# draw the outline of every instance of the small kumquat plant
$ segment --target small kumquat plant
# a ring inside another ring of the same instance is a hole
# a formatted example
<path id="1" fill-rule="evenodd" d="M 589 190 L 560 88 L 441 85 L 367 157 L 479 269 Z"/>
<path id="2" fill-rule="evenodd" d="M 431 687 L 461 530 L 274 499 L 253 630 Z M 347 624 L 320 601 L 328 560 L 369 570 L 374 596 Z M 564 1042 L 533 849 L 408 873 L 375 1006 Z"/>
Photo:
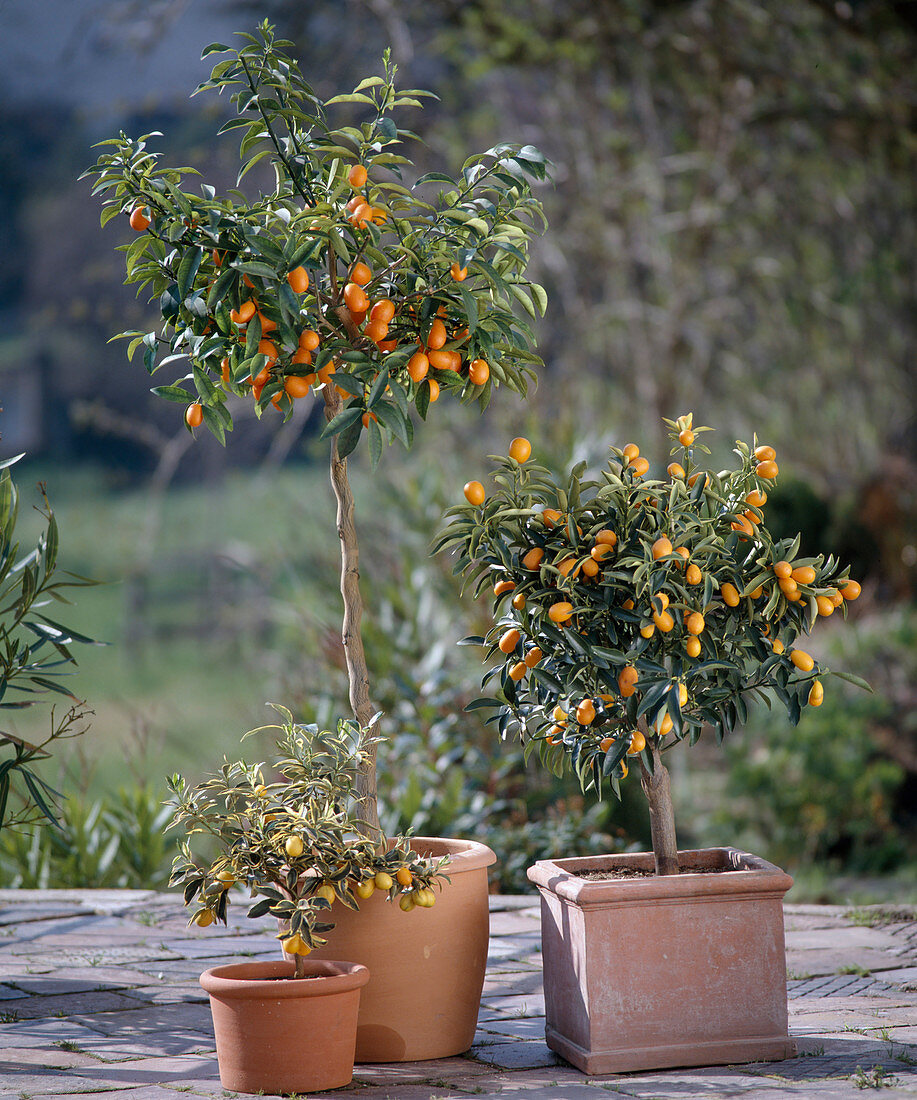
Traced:
<path id="1" fill-rule="evenodd" d="M 832 556 L 798 557 L 800 538 L 773 540 L 767 528 L 765 505 L 778 471 L 775 451 L 769 445 L 736 443 L 736 468 L 715 473 L 699 467 L 707 450 L 690 414 L 666 422 L 674 445 L 665 480 L 649 477 L 650 464 L 634 443 L 616 449 L 601 475 L 587 479 L 585 462 L 575 467 L 564 485 L 531 461 L 528 440 L 513 440 L 506 458 L 497 459 L 493 493 L 476 480 L 465 485 L 466 505 L 455 507 L 436 550 L 457 549 L 456 572 L 464 573 L 476 596 L 489 591 L 494 601 L 495 625 L 486 637 L 464 640 L 487 647 L 487 658 L 496 660 L 483 679 L 493 692 L 469 705 L 492 710 L 501 738 L 513 731 L 558 772 L 568 761 L 585 789 L 620 791 L 630 759 L 637 758 L 648 800 L 657 874 L 678 872 L 677 845 L 665 753 L 683 740 L 693 745 L 708 726 L 719 741 L 747 715 L 748 699 L 776 697 L 796 725 L 805 706 L 820 707 L 824 697 L 823 677 L 828 673 L 804 647 L 803 640 L 820 618 L 842 613 L 861 589 Z M 864 687 L 858 677 L 833 672 Z"/>
<path id="2" fill-rule="evenodd" d="M 185 904 L 196 906 L 189 923 L 205 928 L 217 921 L 226 923 L 231 888 L 237 884 L 258 899 L 247 914 L 254 919 L 269 913 L 280 920 L 282 946 L 296 964 L 295 978 L 304 976 L 303 960 L 334 925 L 328 919 L 336 903 L 358 911 L 360 901 L 381 890 L 405 912 L 435 905 L 434 885 L 445 877 L 440 870 L 446 861 L 419 857 L 402 835 L 378 846 L 361 831 L 354 783 L 372 735 L 351 720 L 339 722 L 336 732 L 295 724 L 289 711 L 278 706 L 284 724 L 262 728 L 280 730 L 272 781 L 263 763 L 225 762 L 219 773 L 190 789 L 179 774 L 170 779 L 175 811 L 168 828 L 183 828 L 187 834 L 174 861 L 170 885 L 183 887 Z M 195 836 L 206 847 L 210 858 L 200 861 L 191 850 Z"/>

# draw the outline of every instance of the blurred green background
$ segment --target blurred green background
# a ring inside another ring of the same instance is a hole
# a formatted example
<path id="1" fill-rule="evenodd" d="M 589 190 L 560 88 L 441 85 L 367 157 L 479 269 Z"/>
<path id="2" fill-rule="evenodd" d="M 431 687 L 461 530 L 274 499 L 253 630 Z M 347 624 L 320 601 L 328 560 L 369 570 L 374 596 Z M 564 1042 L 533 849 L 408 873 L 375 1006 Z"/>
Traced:
<path id="1" fill-rule="evenodd" d="M 821 624 L 812 648 L 875 686 L 872 696 L 830 680 L 824 706 L 792 730 L 762 710 L 720 750 L 706 743 L 672 756 L 681 846 L 738 843 L 783 863 L 797 878 L 794 897 L 858 901 L 917 894 L 917 616 L 914 605 L 917 556 L 917 189 L 917 9 L 906 3 L 714 0 L 355 0 L 304 4 L 288 0 L 50 0 L 42 5 L 14 4 L 0 49 L 0 455 L 29 452 L 17 475 L 27 514 L 44 481 L 61 526 L 63 566 L 108 582 L 82 593 L 67 622 L 112 644 L 83 651 L 74 687 L 96 712 L 90 731 L 43 768 L 68 798 L 64 831 L 0 836 L 0 885 L 163 885 L 169 862 L 160 817 L 166 772 L 213 770 L 277 700 L 308 721 L 346 713 L 346 678 L 338 635 L 337 542 L 317 409 L 304 400 L 291 423 L 240 417 L 227 449 L 184 431 L 180 407 L 156 401 L 140 363 L 128 364 L 113 332 L 148 326 L 152 311 L 122 286 L 121 219 L 99 230 L 97 205 L 77 176 L 95 157 L 90 145 L 114 132 L 161 131 L 166 162 L 197 165 L 218 188 L 234 184 L 236 143 L 213 136 L 228 105 L 188 93 L 209 73 L 199 49 L 267 17 L 294 42 L 304 73 L 323 97 L 351 89 L 391 46 L 404 86 L 431 88 L 441 98 L 416 116 L 418 175 L 505 140 L 537 144 L 556 165 L 555 186 L 539 188 L 551 227 L 535 248 L 531 274 L 551 296 L 538 336 L 546 367 L 529 403 L 501 392 L 482 421 L 474 411 L 441 402 L 409 456 L 392 447 L 374 476 L 361 456 L 353 462 L 373 699 L 386 712 L 382 788 L 387 824 L 483 837 L 499 852 L 498 887 L 520 891 L 532 858 L 647 844 L 646 810 L 635 778 L 621 804 L 584 800 L 574 784 L 542 775 L 462 708 L 479 687 L 479 652 L 453 644 L 486 625 L 489 609 L 461 598 L 447 563 L 427 557 L 442 512 L 515 434 L 528 435 L 540 461 L 601 460 L 608 445 L 635 440 L 660 470 L 667 459 L 661 418 L 693 410 L 696 422 L 716 426 L 719 455 L 753 432 L 777 448 L 782 480 L 768 507 L 782 532 L 804 531 L 804 547 L 839 553 L 865 588 L 849 619 Z M 47 717 L 35 714 L 4 727 L 28 737 Z M 269 744 L 250 740 L 248 752 L 262 758 Z M 23 541 L 41 525 L 24 514 Z"/>

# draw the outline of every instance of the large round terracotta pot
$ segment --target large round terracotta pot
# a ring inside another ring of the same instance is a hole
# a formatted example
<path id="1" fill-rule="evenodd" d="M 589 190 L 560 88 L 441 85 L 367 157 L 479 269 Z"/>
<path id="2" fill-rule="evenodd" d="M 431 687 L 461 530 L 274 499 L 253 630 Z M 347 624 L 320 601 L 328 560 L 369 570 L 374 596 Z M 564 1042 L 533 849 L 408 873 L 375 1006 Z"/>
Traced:
<path id="1" fill-rule="evenodd" d="M 328 944 L 309 957 L 349 958 L 368 966 L 371 977 L 361 996 L 355 1060 L 359 1062 L 398 1062 L 450 1057 L 468 1050 L 473 1041 L 485 973 L 489 935 L 487 868 L 497 860 L 492 850 L 481 843 L 455 839 L 415 837 L 410 841 L 414 851 L 437 858 L 448 855 L 451 861 L 445 871 L 451 881 L 436 890 L 436 905 L 404 912 L 379 892 L 361 902 L 357 913 L 338 903 L 330 913 L 336 927 L 327 934 Z"/>
<path id="2" fill-rule="evenodd" d="M 271 1094 L 304 1093 L 342 1087 L 352 1081 L 358 1007 L 361 989 L 369 979 L 368 969 L 354 962 L 306 961 L 307 977 L 292 979 L 293 963 L 281 961 L 228 964 L 207 970 L 200 976 L 200 983 L 210 997 L 221 1082 L 225 1089 L 238 1092 Z"/>

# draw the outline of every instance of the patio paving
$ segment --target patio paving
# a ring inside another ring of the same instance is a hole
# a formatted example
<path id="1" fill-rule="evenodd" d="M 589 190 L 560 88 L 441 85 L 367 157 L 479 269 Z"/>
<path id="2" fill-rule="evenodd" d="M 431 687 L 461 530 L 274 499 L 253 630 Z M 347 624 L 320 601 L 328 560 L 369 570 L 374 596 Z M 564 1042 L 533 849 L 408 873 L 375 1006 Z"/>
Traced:
<path id="1" fill-rule="evenodd" d="M 529 896 L 491 898 L 491 949 L 475 1044 L 465 1056 L 429 1062 L 356 1067 L 352 1086 L 319 1095 L 340 1100 L 466 1100 L 471 1097 L 596 1100 L 608 1095 L 653 1100 L 691 1100 L 694 1096 L 754 1100 L 795 1097 L 829 1100 L 862 1096 L 865 1089 L 888 1088 L 890 1097 L 917 1096 L 917 907 L 868 907 L 852 911 L 835 906 L 785 906 L 790 1029 L 800 1051 L 796 1058 L 779 1063 L 588 1077 L 564 1063 L 545 1046 L 538 901 Z M 276 958 L 277 947 L 270 921 L 248 921 L 240 910 L 227 931 L 189 929 L 178 895 L 138 891 L 0 891 L 0 1100 L 100 1096 L 110 1100 L 176 1100 L 180 1097 L 233 1097 L 220 1086 L 208 1005 L 196 979 L 201 970 L 231 957 Z"/>

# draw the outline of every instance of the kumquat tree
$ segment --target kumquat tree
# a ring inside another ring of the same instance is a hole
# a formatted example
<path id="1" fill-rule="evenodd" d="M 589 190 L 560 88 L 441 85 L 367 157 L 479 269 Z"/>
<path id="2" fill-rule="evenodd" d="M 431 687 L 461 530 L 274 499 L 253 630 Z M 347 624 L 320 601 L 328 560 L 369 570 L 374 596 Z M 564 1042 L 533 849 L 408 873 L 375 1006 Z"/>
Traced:
<path id="1" fill-rule="evenodd" d="M 283 724 L 264 728 L 280 731 L 272 770 L 281 778 L 268 783 L 261 763 L 225 762 L 219 772 L 193 788 L 177 773 L 169 780 L 175 807 L 169 828 L 182 829 L 186 835 L 175 860 L 171 885 L 183 887 L 185 905 L 197 905 L 190 922 L 202 928 L 227 920 L 230 888 L 242 884 L 256 900 L 247 915 L 254 918 L 270 913 L 282 923 L 278 937 L 296 965 L 294 977 L 304 977 L 304 959 L 335 925 L 327 918 L 336 900 L 352 910 L 378 890 L 405 911 L 435 905 L 434 885 L 441 885 L 443 860 L 424 859 L 412 851 L 406 836 L 393 837 L 384 852 L 360 831 L 361 821 L 355 788 L 364 755 L 374 738 L 352 720 L 339 722 L 336 732 L 296 724 L 287 708 L 275 706 Z M 192 848 L 197 843 L 209 856 L 200 859 Z"/>
<path id="2" fill-rule="evenodd" d="M 223 196 L 204 183 L 197 194 L 185 189 L 193 169 L 166 168 L 148 147 L 152 134 L 134 141 L 123 134 L 101 144 L 105 150 L 86 174 L 95 178 L 94 193 L 104 196 L 102 223 L 123 215 L 138 235 L 124 247 L 128 281 L 157 299 L 162 320 L 158 331 L 123 333 L 131 359 L 140 349 L 148 372 L 179 372 L 152 392 L 182 405 L 189 430 L 203 425 L 222 442 L 232 423 L 230 395 L 253 402 L 259 414 L 290 416 L 294 402 L 315 391 L 324 399 L 342 557 L 343 633 L 353 714 L 363 729 L 374 716 L 360 632 L 362 605 L 358 582 L 358 548 L 346 459 L 364 439 L 375 467 L 388 440 L 411 447 L 416 415 L 425 421 L 442 394 L 486 407 L 499 384 L 524 395 L 539 365 L 528 320 L 545 311 L 546 292 L 525 277 L 529 240 L 545 221 L 530 181 L 546 179 L 548 164 L 537 148 L 502 144 L 467 159 L 456 177 L 437 171 L 405 183 L 412 163 L 401 150 L 415 135 L 394 120 L 430 93 L 395 89 L 396 68 L 385 54 L 383 75 L 362 80 L 353 93 L 320 101 L 266 21 L 238 50 L 215 42 L 202 55 L 226 54 L 196 91 L 229 92 L 237 114 L 219 132 L 241 132 L 239 182 L 264 161 L 273 168 L 275 189 L 251 199 L 236 189 Z M 377 829 L 374 747 L 361 774 L 359 786 L 369 826 Z M 352 124 L 331 124 L 343 109 L 358 117 Z"/>
<path id="3" fill-rule="evenodd" d="M 805 707 L 823 704 L 825 669 L 799 644 L 820 618 L 842 611 L 861 589 L 832 556 L 799 557 L 800 538 L 773 540 L 766 523 L 767 492 L 779 474 L 774 448 L 766 445 L 736 443 L 737 467 L 717 473 L 699 468 L 707 449 L 689 414 L 667 423 L 674 446 L 664 480 L 649 477 L 650 464 L 634 443 L 615 449 L 601 476 L 586 479 L 586 463 L 577 464 L 564 485 L 530 460 L 531 443 L 513 439 L 507 458 L 498 459 L 492 494 L 478 480 L 465 484 L 466 505 L 455 507 L 436 550 L 458 549 L 456 572 L 464 573 L 475 594 L 493 593 L 495 625 L 485 638 L 465 639 L 487 647 L 487 659 L 497 659 L 483 679 L 493 692 L 469 706 L 492 709 L 501 738 L 514 731 L 558 773 L 569 762 L 586 790 L 609 786 L 617 796 L 628 771 L 627 757 L 637 757 L 648 802 L 657 874 L 677 873 L 679 865 L 670 784 L 662 756 L 680 742 L 696 743 L 705 727 L 711 727 L 719 743 L 747 714 L 749 700 L 777 698 L 796 725 Z M 833 673 L 865 687 L 857 677 Z"/>

